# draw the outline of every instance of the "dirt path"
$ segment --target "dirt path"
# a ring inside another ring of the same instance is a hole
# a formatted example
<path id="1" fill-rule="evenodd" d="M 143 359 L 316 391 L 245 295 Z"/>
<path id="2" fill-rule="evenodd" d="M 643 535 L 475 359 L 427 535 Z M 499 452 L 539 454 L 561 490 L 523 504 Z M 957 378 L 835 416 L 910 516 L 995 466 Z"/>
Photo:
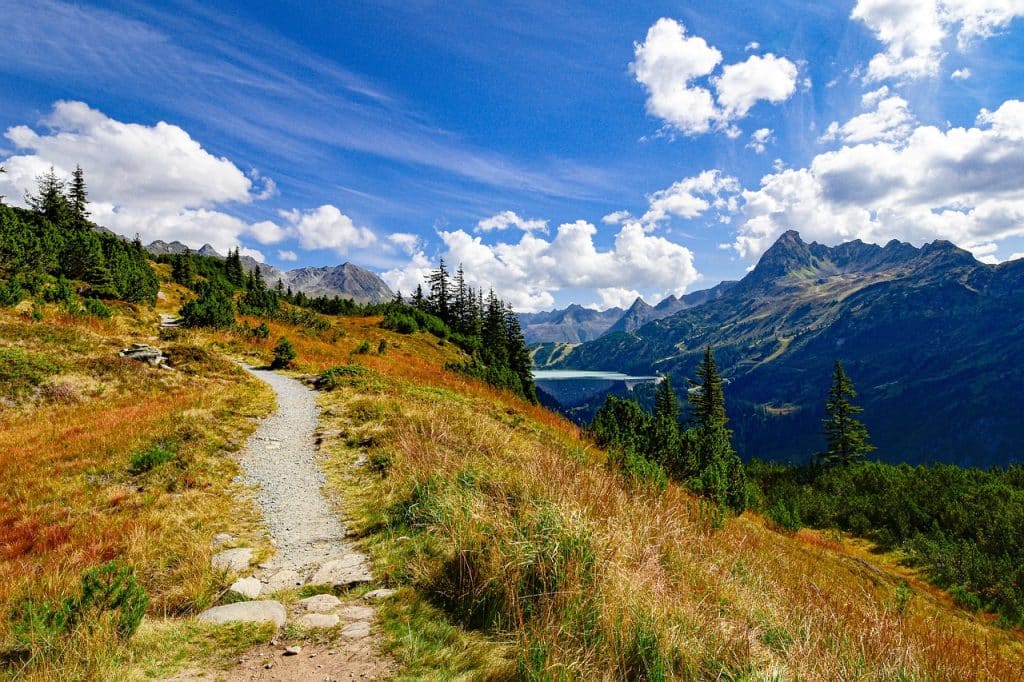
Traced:
<path id="1" fill-rule="evenodd" d="M 215 607 L 200 615 L 200 619 L 218 623 L 253 619 L 246 610 L 284 609 L 291 639 L 280 634 L 272 641 L 248 651 L 231 670 L 188 669 L 171 679 L 180 681 L 209 680 L 366 680 L 387 679 L 395 670 L 393 662 L 380 654 L 372 597 L 388 590 L 367 594 L 362 598 L 346 597 L 348 588 L 372 582 L 368 559 L 345 540 L 345 528 L 321 492 L 326 478 L 319 465 L 315 437 L 319 415 L 315 392 L 296 380 L 271 371 L 246 367 L 247 371 L 273 388 L 277 399 L 277 411 L 261 421 L 242 458 L 243 482 L 256 488 L 255 498 L 277 554 L 254 569 L 249 548 L 235 548 L 219 553 L 236 561 L 230 568 L 239 575 L 238 591 L 251 600 Z M 330 586 L 341 599 L 325 595 L 298 601 L 294 590 L 304 585 Z M 315 644 L 293 634 L 296 630 L 311 637 Z M 285 652 L 288 647 L 300 647 L 300 652 Z"/>

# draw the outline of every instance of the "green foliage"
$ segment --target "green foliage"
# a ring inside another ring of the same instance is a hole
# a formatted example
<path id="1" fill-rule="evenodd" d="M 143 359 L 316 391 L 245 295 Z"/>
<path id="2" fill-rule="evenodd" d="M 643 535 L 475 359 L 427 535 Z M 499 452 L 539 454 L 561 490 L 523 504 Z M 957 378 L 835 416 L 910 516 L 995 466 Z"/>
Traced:
<path id="1" fill-rule="evenodd" d="M 377 349 L 377 354 L 381 355 L 385 354 L 388 346 L 387 339 L 380 339 Z"/>
<path id="2" fill-rule="evenodd" d="M 189 327 L 229 328 L 235 324 L 235 318 L 233 305 L 227 293 L 219 287 L 207 284 L 201 287 L 198 298 L 188 301 L 179 311 L 182 325 Z"/>
<path id="3" fill-rule="evenodd" d="M 420 330 L 419 324 L 414 316 L 397 310 L 391 310 L 386 314 L 382 324 L 383 328 L 395 331 L 404 334 L 411 334 Z"/>
<path id="4" fill-rule="evenodd" d="M 370 343 L 368 341 L 364 341 L 355 348 L 353 352 L 356 354 L 368 354 L 371 349 Z"/>
<path id="5" fill-rule="evenodd" d="M 25 297 L 26 293 L 22 286 L 18 278 L 12 278 L 0 284 L 0 307 L 11 307 L 16 305 L 22 301 Z"/>
<path id="6" fill-rule="evenodd" d="M 145 613 L 149 598 L 137 581 L 131 567 L 114 560 L 87 570 L 81 575 L 79 593 L 56 603 L 27 600 L 21 604 L 13 630 L 15 640 L 27 647 L 53 646 L 55 640 L 68 636 L 78 628 L 110 627 L 121 639 L 128 639 L 135 633 Z"/>
<path id="7" fill-rule="evenodd" d="M 297 357 L 297 354 L 292 343 L 285 337 L 281 337 L 273 350 L 273 358 L 271 365 L 271 369 L 278 369 L 290 367 Z"/>
<path id="8" fill-rule="evenodd" d="M 132 453 L 129 460 L 128 472 L 132 475 L 140 475 L 175 459 L 177 455 L 176 449 L 172 444 L 158 443 Z"/>
<path id="9" fill-rule="evenodd" d="M 331 391 L 344 386 L 352 386 L 366 377 L 369 373 L 368 369 L 360 365 L 340 365 L 326 370 L 318 376 L 314 383 L 318 390 Z"/>
<path id="10" fill-rule="evenodd" d="M 265 339 L 269 338 L 270 332 L 269 326 L 264 322 L 262 322 L 252 330 L 252 334 L 257 338 L 261 339 Z"/>
<path id="11" fill-rule="evenodd" d="M 768 517 L 785 527 L 778 515 L 783 507 L 793 520 L 818 528 L 837 528 L 871 539 L 887 550 L 901 548 L 911 564 L 919 566 L 934 584 L 950 590 L 954 597 L 971 608 L 995 610 L 1009 623 L 1024 624 L 1024 467 L 985 470 L 938 464 L 930 466 L 891 465 L 879 462 L 856 462 L 839 467 L 816 464 L 796 467 L 753 461 L 747 468 L 749 476 L 759 484 Z"/>
<path id="12" fill-rule="evenodd" d="M 0 348 L 0 397 L 18 398 L 39 386 L 45 379 L 61 371 L 61 366 L 47 356 L 23 350 L 19 348 L 11 347 L 9 348 Z"/>
<path id="13" fill-rule="evenodd" d="M 82 302 L 83 310 L 89 315 L 102 319 L 108 319 L 113 315 L 113 310 L 98 299 L 86 298 Z"/>
<path id="14" fill-rule="evenodd" d="M 867 430 L 863 423 L 854 417 L 864 410 L 849 401 L 856 396 L 852 382 L 846 374 L 840 360 L 835 361 L 833 376 L 833 382 L 829 392 L 826 407 L 827 418 L 823 420 L 824 430 L 827 440 L 827 450 L 820 455 L 826 462 L 848 466 L 853 461 L 861 459 L 875 448 L 869 444 Z"/>

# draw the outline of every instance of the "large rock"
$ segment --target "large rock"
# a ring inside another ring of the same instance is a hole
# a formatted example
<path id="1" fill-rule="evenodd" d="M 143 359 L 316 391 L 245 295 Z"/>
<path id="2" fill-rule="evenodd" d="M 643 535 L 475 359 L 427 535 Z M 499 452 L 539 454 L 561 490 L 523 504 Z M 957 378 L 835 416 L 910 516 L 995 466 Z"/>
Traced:
<path id="1" fill-rule="evenodd" d="M 248 568 L 252 560 L 253 552 L 251 548 L 242 547 L 222 551 L 214 555 L 211 560 L 212 566 L 216 569 L 225 570 L 233 572 L 241 572 Z"/>
<path id="2" fill-rule="evenodd" d="M 272 594 L 281 590 L 290 589 L 302 586 L 304 582 L 303 578 L 298 572 L 289 569 L 285 569 L 276 573 L 266 580 L 263 590 L 265 594 Z"/>
<path id="3" fill-rule="evenodd" d="M 240 579 L 236 581 L 230 586 L 229 590 L 248 598 L 254 599 L 260 595 L 263 586 L 260 580 L 254 577 Z"/>
<path id="4" fill-rule="evenodd" d="M 285 608 L 280 602 L 268 600 L 242 602 L 214 607 L 203 612 L 198 616 L 198 620 L 218 624 L 222 624 L 234 622 L 273 622 L 278 628 L 285 624 L 287 616 Z"/>
<path id="5" fill-rule="evenodd" d="M 388 588 L 382 588 L 370 591 L 363 595 L 363 599 L 369 601 L 374 601 L 388 599 L 395 595 L 396 590 Z"/>
<path id="6" fill-rule="evenodd" d="M 297 601 L 297 607 L 309 613 L 329 613 L 335 610 L 341 605 L 341 601 L 333 595 L 327 594 L 319 594 Z"/>
<path id="7" fill-rule="evenodd" d="M 361 621 L 357 622 L 351 623 L 343 628 L 341 634 L 345 639 L 362 639 L 370 635 L 371 629 L 370 623 L 365 621 Z"/>
<path id="8" fill-rule="evenodd" d="M 319 585 L 329 585 L 333 587 L 346 588 L 371 581 L 373 579 L 365 556 L 358 553 L 350 553 L 338 559 L 325 562 L 309 581 L 310 584 Z"/>
<path id="9" fill-rule="evenodd" d="M 339 615 L 346 621 L 372 621 L 375 616 L 375 611 L 373 608 L 366 606 L 352 605 L 354 606 L 347 606 L 339 611 Z"/>

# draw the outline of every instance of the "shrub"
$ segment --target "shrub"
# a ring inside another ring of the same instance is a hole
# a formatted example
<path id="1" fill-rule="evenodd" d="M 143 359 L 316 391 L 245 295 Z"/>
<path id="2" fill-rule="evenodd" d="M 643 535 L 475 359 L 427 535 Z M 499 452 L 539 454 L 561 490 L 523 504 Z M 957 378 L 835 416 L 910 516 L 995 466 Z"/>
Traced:
<path id="1" fill-rule="evenodd" d="M 52 286 L 47 288 L 43 292 L 44 301 L 52 303 L 68 303 L 74 299 L 74 291 L 69 280 L 60 275 Z"/>
<path id="2" fill-rule="evenodd" d="M 149 471 L 156 467 L 175 459 L 177 453 L 173 447 L 165 444 L 155 444 L 144 449 L 134 452 L 130 457 L 128 472 L 132 475 L 138 475 Z"/>
<path id="3" fill-rule="evenodd" d="M 415 318 L 406 314 L 392 311 L 387 314 L 382 323 L 382 327 L 404 334 L 411 334 L 419 330 L 419 326 Z"/>
<path id="4" fill-rule="evenodd" d="M 381 339 L 378 344 L 377 351 L 378 355 L 383 355 L 386 351 L 388 345 L 386 339 Z"/>
<path id="5" fill-rule="evenodd" d="M 782 500 L 778 500 L 766 510 L 766 515 L 773 524 L 781 530 L 792 533 L 798 531 L 802 526 L 798 513 L 794 510 Z"/>
<path id="6" fill-rule="evenodd" d="M 32 390 L 43 382 L 47 377 L 57 373 L 61 370 L 61 366 L 45 356 L 15 348 L 0 348 L 0 396 L 11 397 L 17 397 Z"/>
<path id="7" fill-rule="evenodd" d="M 354 353 L 357 354 L 366 354 L 370 352 L 371 348 L 369 341 L 365 341 L 355 348 Z"/>
<path id="8" fill-rule="evenodd" d="M 291 342 L 285 337 L 281 337 L 273 350 L 273 359 L 271 365 L 272 369 L 288 368 L 293 363 L 297 356 L 297 354 Z"/>
<path id="9" fill-rule="evenodd" d="M 258 326 L 252 329 L 252 335 L 257 338 L 261 339 L 265 339 L 269 338 L 270 330 L 266 322 L 261 322 Z"/>
<path id="10" fill-rule="evenodd" d="M 87 298 L 83 300 L 83 308 L 87 314 L 103 319 L 109 319 L 113 313 L 112 309 L 97 299 L 93 298 Z"/>
<path id="11" fill-rule="evenodd" d="M 10 307 L 18 304 L 25 296 L 25 292 L 19 281 L 13 278 L 1 284 L 0 285 L 0 307 Z"/>
<path id="12" fill-rule="evenodd" d="M 365 376 L 368 372 L 367 368 L 357 365 L 341 365 L 326 370 L 316 378 L 314 384 L 319 390 L 330 391 L 345 385 L 352 385 L 354 381 Z"/>
<path id="13" fill-rule="evenodd" d="M 191 327 L 229 328 L 235 324 L 234 310 L 231 300 L 226 293 L 216 287 L 206 286 L 201 291 L 199 297 L 186 303 L 179 311 L 179 315 L 184 326 Z"/>

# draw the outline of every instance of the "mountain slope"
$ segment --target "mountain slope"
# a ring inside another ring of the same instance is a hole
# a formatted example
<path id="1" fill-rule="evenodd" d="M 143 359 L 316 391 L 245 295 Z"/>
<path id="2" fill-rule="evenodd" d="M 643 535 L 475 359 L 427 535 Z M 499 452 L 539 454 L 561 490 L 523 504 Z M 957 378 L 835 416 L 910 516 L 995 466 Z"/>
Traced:
<path id="1" fill-rule="evenodd" d="M 1018 359 L 1024 351 L 1024 261 L 987 266 L 946 241 L 918 248 L 894 241 L 883 247 L 853 241 L 833 248 L 803 242 L 796 232 L 788 232 L 765 253 L 755 269 L 720 298 L 647 325 L 629 334 L 617 333 L 577 347 L 560 362 L 563 367 L 616 370 L 632 373 L 666 372 L 679 382 L 693 376 L 697 360 L 707 343 L 713 346 L 724 376 L 731 380 L 727 393 L 738 448 L 747 456 L 801 459 L 821 448 L 820 425 L 831 364 L 840 358 L 860 391 L 858 399 L 881 458 L 902 461 L 943 461 L 982 464 L 1024 460 L 1024 424 L 1018 415 L 1024 413 L 1024 373 Z"/>
<path id="2" fill-rule="evenodd" d="M 311 267 L 282 271 L 269 264 L 259 262 L 249 256 L 242 256 L 241 260 L 246 272 L 257 268 L 269 286 L 274 286 L 279 279 L 285 287 L 310 296 L 341 297 L 351 299 L 357 303 L 383 303 L 393 298 L 394 294 L 385 282 L 375 274 L 351 263 L 325 267 Z M 184 254 L 190 250 L 187 245 L 176 241 L 169 243 L 158 240 L 148 245 L 145 249 L 154 255 Z M 206 244 L 196 253 L 203 256 L 223 258 L 212 246 Z"/>
<path id="3" fill-rule="evenodd" d="M 616 306 L 601 312 L 573 304 L 564 309 L 533 313 L 520 313 L 519 317 L 527 344 L 552 343 L 578 343 L 592 340 L 600 337 L 621 317 L 624 311 Z"/>

